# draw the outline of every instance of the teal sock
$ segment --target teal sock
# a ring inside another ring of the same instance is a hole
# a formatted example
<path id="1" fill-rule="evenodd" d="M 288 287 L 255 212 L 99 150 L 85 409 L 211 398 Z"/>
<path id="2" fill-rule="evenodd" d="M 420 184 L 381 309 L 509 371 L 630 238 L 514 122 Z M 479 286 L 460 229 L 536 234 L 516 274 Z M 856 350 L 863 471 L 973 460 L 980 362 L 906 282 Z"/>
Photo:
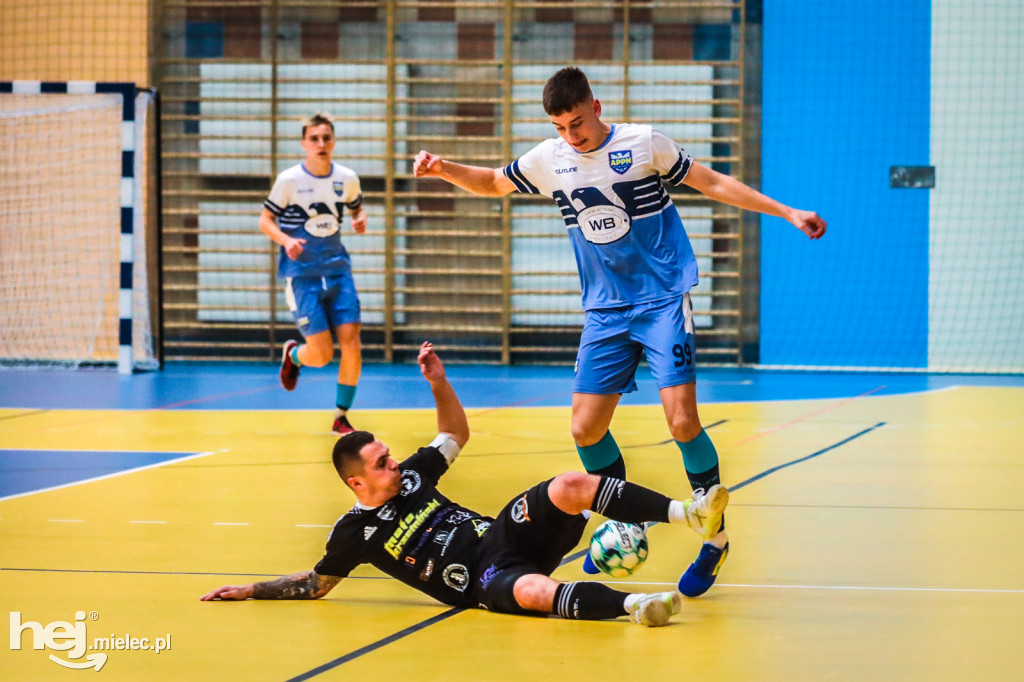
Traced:
<path id="1" fill-rule="evenodd" d="M 303 366 L 299 360 L 298 355 L 299 345 L 297 345 L 290 351 L 289 355 L 293 363 L 297 366 Z"/>
<path id="2" fill-rule="evenodd" d="M 354 400 L 356 389 L 356 385 L 348 385 L 339 383 L 336 387 L 336 406 L 340 409 L 346 411 L 349 409 Z"/>
<path id="3" fill-rule="evenodd" d="M 719 460 L 717 451 L 706 431 L 702 429 L 696 438 L 688 442 L 675 441 L 681 451 L 687 476 L 693 489 L 702 488 L 706 490 L 713 485 L 720 483 L 719 466 Z"/>
<path id="4" fill-rule="evenodd" d="M 598 442 L 588 446 L 576 446 L 580 458 L 586 471 L 590 473 L 606 475 L 625 480 L 625 465 L 620 450 L 609 430 Z"/>

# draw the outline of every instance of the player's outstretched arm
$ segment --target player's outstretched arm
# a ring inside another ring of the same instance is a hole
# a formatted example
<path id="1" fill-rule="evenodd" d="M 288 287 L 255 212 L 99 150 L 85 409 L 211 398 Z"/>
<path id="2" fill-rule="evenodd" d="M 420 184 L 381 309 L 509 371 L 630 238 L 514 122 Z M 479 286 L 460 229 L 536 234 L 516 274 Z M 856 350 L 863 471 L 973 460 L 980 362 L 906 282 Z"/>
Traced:
<path id="1" fill-rule="evenodd" d="M 477 195 L 488 196 L 504 196 L 516 190 L 514 184 L 504 176 L 502 169 L 492 169 L 475 166 L 468 166 L 445 160 L 425 150 L 421 150 L 414 159 L 413 170 L 415 177 L 437 177 Z"/>
<path id="2" fill-rule="evenodd" d="M 784 218 L 812 239 L 819 239 L 824 235 L 827 227 L 826 221 L 815 212 L 797 209 L 787 206 L 761 193 L 731 177 L 713 170 L 697 162 L 693 162 L 684 183 L 712 199 L 740 208 L 778 217 Z"/>
<path id="3" fill-rule="evenodd" d="M 201 601 L 260 599 L 318 599 L 324 596 L 341 581 L 340 577 L 320 575 L 311 570 L 273 580 L 238 586 L 223 586 L 201 597 Z"/>
<path id="4" fill-rule="evenodd" d="M 443 364 L 434 351 L 431 342 L 423 342 L 417 359 L 423 375 L 430 385 L 436 405 L 438 429 L 439 433 L 448 434 L 458 445 L 460 449 L 468 442 L 470 435 L 467 417 L 455 390 L 447 379 Z"/>

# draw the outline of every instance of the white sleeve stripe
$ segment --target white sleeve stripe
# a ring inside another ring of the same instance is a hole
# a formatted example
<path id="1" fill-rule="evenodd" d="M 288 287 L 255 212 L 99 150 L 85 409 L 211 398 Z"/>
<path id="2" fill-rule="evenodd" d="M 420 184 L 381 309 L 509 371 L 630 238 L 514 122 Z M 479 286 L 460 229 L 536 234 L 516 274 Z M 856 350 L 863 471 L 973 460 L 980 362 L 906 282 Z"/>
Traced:
<path id="1" fill-rule="evenodd" d="M 439 434 L 429 445 L 439 450 L 445 458 L 449 466 L 453 464 L 461 449 L 455 440 L 451 438 L 448 434 Z"/>

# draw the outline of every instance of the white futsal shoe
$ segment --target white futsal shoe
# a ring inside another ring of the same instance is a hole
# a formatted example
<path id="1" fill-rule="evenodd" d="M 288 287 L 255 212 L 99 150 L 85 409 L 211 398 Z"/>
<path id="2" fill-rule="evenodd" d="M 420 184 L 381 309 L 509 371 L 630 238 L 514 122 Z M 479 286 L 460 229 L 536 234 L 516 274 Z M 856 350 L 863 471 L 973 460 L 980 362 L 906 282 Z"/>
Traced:
<path id="1" fill-rule="evenodd" d="M 680 593 L 673 591 L 657 593 L 645 595 L 636 603 L 634 611 L 630 614 L 630 618 L 633 622 L 651 627 L 657 627 L 666 625 L 672 616 L 676 614 L 681 610 L 682 600 Z"/>
<path id="2" fill-rule="evenodd" d="M 683 502 L 687 524 L 706 542 L 720 531 L 722 524 L 722 517 L 729 500 L 729 490 L 723 485 L 714 485 L 706 491 L 699 489 L 694 491 L 692 499 Z"/>

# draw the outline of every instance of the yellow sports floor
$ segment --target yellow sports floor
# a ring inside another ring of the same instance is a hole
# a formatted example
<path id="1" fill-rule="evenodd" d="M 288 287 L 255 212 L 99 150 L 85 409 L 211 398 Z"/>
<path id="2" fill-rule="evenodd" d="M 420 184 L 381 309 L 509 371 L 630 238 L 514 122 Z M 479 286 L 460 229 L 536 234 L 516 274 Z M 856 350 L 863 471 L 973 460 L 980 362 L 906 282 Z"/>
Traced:
<path id="1" fill-rule="evenodd" d="M 701 599 L 687 600 L 672 626 L 651 630 L 626 621 L 584 622 L 453 610 L 365 566 L 321 601 L 199 602 L 199 597 L 219 585 L 245 583 L 310 569 L 320 556 L 331 525 L 354 501 L 329 462 L 334 437 L 324 431 L 324 412 L 214 411 L 0 410 L 0 447 L 29 450 L 136 450 L 193 453 L 197 456 L 134 472 L 0 500 L 0 610 L 18 615 L 21 648 L 0 645 L 0 680 L 283 680 L 542 680 L 603 682 L 607 680 L 1022 680 L 1024 671 L 1024 388 L 957 388 L 900 396 L 703 405 L 702 418 L 720 453 L 724 483 L 735 487 L 727 517 L 732 550 L 715 587 Z M 468 409 L 472 439 L 440 487 L 450 498 L 490 515 L 528 486 L 579 464 L 569 436 L 569 408 Z M 680 456 L 669 438 L 660 406 L 621 406 L 611 427 L 626 459 L 630 479 L 682 499 L 689 495 Z M 629 591 L 669 590 L 698 551 L 699 539 L 688 530 L 662 524 L 650 529 L 651 557 L 632 582 L 615 581 Z M 432 410 L 359 411 L 359 424 L 389 444 L 395 454 L 413 452 L 437 433 Z M 36 631 L 70 647 L 75 642 L 57 620 L 85 630 L 89 645 L 98 637 L 163 639 L 166 650 L 112 650 L 100 671 L 67 669 L 49 657 L 82 662 L 94 653 L 31 648 Z M 576 559 L 557 570 L 558 579 L 588 580 Z"/>

